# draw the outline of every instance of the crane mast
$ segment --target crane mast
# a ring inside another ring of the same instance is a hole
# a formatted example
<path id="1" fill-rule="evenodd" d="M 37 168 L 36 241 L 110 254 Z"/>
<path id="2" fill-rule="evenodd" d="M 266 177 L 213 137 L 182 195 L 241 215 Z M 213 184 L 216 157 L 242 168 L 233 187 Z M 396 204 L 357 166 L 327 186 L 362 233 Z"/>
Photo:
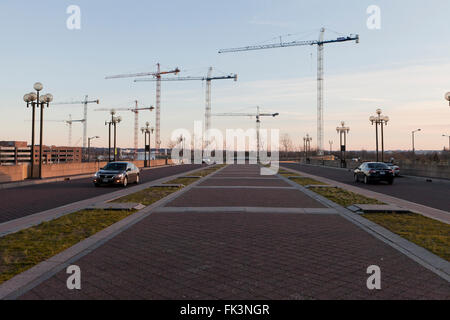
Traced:
<path id="1" fill-rule="evenodd" d="M 125 74 L 109 76 L 105 77 L 105 79 L 109 79 L 130 78 L 148 76 L 152 76 L 156 78 L 156 114 L 155 137 L 155 143 L 157 152 L 159 152 L 161 145 L 160 133 L 161 121 L 160 108 L 161 110 L 161 83 L 162 75 L 169 74 L 178 74 L 180 71 L 178 67 L 173 70 L 167 71 L 161 71 L 159 63 L 157 63 L 157 72 L 145 72 L 130 74 Z"/>
<path id="2" fill-rule="evenodd" d="M 205 107 L 205 119 L 203 140 L 203 147 L 205 148 L 210 145 L 211 142 L 208 133 L 211 128 L 211 85 L 213 80 L 232 80 L 237 81 L 237 74 L 231 74 L 226 76 L 212 77 L 212 72 L 213 68 L 211 66 L 208 70 L 208 73 L 206 77 L 195 77 L 191 76 L 185 77 L 178 77 L 159 79 L 138 79 L 134 82 L 140 82 L 157 81 L 157 83 L 163 81 L 206 81 Z"/>
<path id="3" fill-rule="evenodd" d="M 233 116 L 246 117 L 255 117 L 256 119 L 256 129 L 257 149 L 257 158 L 259 162 L 260 144 L 260 122 L 261 124 L 260 118 L 263 117 L 275 117 L 279 115 L 279 113 L 260 113 L 260 108 L 258 105 L 256 114 L 252 113 L 223 113 L 211 114 L 214 116 L 230 116 L 235 117 Z"/>
<path id="4" fill-rule="evenodd" d="M 139 111 L 147 110 L 151 111 L 154 110 L 154 106 L 148 107 L 140 107 L 138 106 L 138 102 L 139 101 L 135 100 L 135 107 L 133 108 L 122 108 L 110 109 L 106 108 L 96 109 L 93 111 L 105 111 L 109 112 L 122 111 L 130 111 L 134 113 L 134 159 L 137 160 L 139 135 L 138 136 L 139 130 Z"/>
<path id="5" fill-rule="evenodd" d="M 324 128 L 323 107 L 324 97 L 323 93 L 324 71 L 324 45 L 328 44 L 352 41 L 359 43 L 359 35 L 351 35 L 330 40 L 324 40 L 324 35 L 325 29 L 321 27 L 319 38 L 318 40 L 298 41 L 284 42 L 280 38 L 280 42 L 271 44 L 248 46 L 235 48 L 223 49 L 219 50 L 219 53 L 225 53 L 249 51 L 269 49 L 277 48 L 312 45 L 318 45 L 317 85 L 317 148 L 318 154 L 323 155 Z"/>
<path id="6" fill-rule="evenodd" d="M 83 105 L 83 139 L 83 149 L 84 151 L 87 147 L 87 133 L 88 113 L 88 104 L 98 104 L 100 103 L 99 99 L 91 100 L 88 99 L 88 95 L 85 95 L 84 100 L 80 101 L 68 102 L 57 102 L 52 105 L 62 105 L 75 104 L 79 104 Z"/>

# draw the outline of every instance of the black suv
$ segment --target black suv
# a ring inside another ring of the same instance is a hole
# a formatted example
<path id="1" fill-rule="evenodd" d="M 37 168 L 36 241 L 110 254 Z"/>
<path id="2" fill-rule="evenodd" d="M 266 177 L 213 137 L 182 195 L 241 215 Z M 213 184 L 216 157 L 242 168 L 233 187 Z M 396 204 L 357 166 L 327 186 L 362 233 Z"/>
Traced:
<path id="1" fill-rule="evenodd" d="M 366 184 L 373 182 L 385 181 L 389 184 L 393 184 L 394 180 L 394 171 L 388 167 L 385 163 L 377 162 L 365 162 L 358 167 L 354 171 L 354 181 L 357 182 L 362 181 Z"/>
<path id="2" fill-rule="evenodd" d="M 97 172 L 94 176 L 93 182 L 96 187 L 103 185 L 120 185 L 126 187 L 130 183 L 134 183 L 138 184 L 140 181 L 140 169 L 136 167 L 133 163 L 129 162 L 111 162 Z"/>

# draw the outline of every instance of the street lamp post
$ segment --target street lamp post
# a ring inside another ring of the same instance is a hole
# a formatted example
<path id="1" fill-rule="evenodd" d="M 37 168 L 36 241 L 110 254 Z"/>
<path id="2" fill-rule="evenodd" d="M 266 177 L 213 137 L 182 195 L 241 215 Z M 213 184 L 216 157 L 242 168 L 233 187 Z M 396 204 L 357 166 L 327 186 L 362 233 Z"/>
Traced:
<path id="1" fill-rule="evenodd" d="M 450 92 L 447 92 L 445 95 L 445 100 L 449 101 L 449 106 L 450 104 Z"/>
<path id="2" fill-rule="evenodd" d="M 151 133 L 153 132 L 154 128 L 150 128 L 150 123 L 148 122 L 146 122 L 146 126 L 141 128 L 141 132 L 144 134 L 145 138 L 144 161 L 144 167 L 150 167 L 151 165 L 151 151 L 150 147 L 151 139 Z M 147 158 L 147 152 L 148 154 L 148 161 Z M 148 141 L 147 139 L 148 136 Z"/>
<path id="3" fill-rule="evenodd" d="M 330 149 L 330 155 L 332 155 L 332 149 L 333 141 L 331 140 L 329 141 Z"/>
<path id="4" fill-rule="evenodd" d="M 305 158 L 307 163 L 309 161 L 308 158 L 308 152 L 310 151 L 310 147 L 312 139 L 313 138 L 308 135 L 310 134 L 307 134 L 306 137 L 303 138 L 304 142 Z"/>
<path id="5" fill-rule="evenodd" d="M 450 135 L 447 135 L 443 134 L 442 136 L 444 137 L 448 137 L 449 139 L 449 148 L 448 150 L 450 153 Z"/>
<path id="6" fill-rule="evenodd" d="M 114 149 L 113 161 L 116 161 L 117 151 L 116 143 L 116 139 L 117 135 L 116 134 L 117 124 L 121 122 L 123 117 L 119 116 L 115 116 L 116 111 L 112 110 L 111 113 L 111 120 L 109 121 L 105 121 L 105 125 L 109 125 L 109 137 L 108 156 L 108 162 L 112 161 L 111 160 L 111 128 L 113 125 L 114 129 Z"/>
<path id="7" fill-rule="evenodd" d="M 90 152 L 91 140 L 100 138 L 99 136 L 96 136 L 92 137 L 88 137 L 88 162 L 90 162 Z"/>
<path id="8" fill-rule="evenodd" d="M 415 134 L 416 132 L 420 132 L 421 130 L 422 129 L 419 129 L 412 131 L 412 151 L 414 155 L 415 153 Z"/>
<path id="9" fill-rule="evenodd" d="M 342 168 L 346 168 L 346 146 L 347 134 L 349 133 L 350 129 L 349 127 L 345 127 L 345 123 L 343 120 L 341 123 L 341 127 L 337 127 L 336 130 L 340 137 L 340 150 L 341 166 Z"/>
<path id="10" fill-rule="evenodd" d="M 36 82 L 33 87 L 36 93 L 32 92 L 23 96 L 23 98 L 26 103 L 28 108 L 31 104 L 32 110 L 32 130 L 31 153 L 30 152 L 31 160 L 31 177 L 34 177 L 34 162 L 35 132 L 35 108 L 41 108 L 40 117 L 40 134 L 39 157 L 39 178 L 42 178 L 42 167 L 43 133 L 43 111 L 45 106 L 49 107 L 49 103 L 53 101 L 53 96 L 50 94 L 40 96 L 40 92 L 43 88 L 42 83 Z"/>
<path id="11" fill-rule="evenodd" d="M 383 116 L 381 115 L 382 111 L 381 109 L 376 109 L 377 116 L 371 116 L 369 119 L 373 126 L 375 123 L 376 131 L 376 160 L 378 163 L 379 159 L 378 138 L 378 125 L 380 125 L 381 133 L 381 161 L 384 162 L 384 136 L 383 127 L 388 124 L 389 120 L 389 116 Z"/>

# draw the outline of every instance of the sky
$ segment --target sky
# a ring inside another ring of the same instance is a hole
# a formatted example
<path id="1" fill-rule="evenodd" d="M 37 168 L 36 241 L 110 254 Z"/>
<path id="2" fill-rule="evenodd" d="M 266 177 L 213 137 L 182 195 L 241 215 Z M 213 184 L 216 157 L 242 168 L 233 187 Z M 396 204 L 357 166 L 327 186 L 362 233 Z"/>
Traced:
<path id="1" fill-rule="evenodd" d="M 280 135 L 289 134 L 295 146 L 302 145 L 302 139 L 308 132 L 313 138 L 312 146 L 316 144 L 317 83 L 316 79 L 317 51 L 316 46 L 307 46 L 225 54 L 218 54 L 218 49 L 277 42 L 282 35 L 285 41 L 318 39 L 320 27 L 326 27 L 325 39 L 334 39 L 343 35 L 360 34 L 360 43 L 349 42 L 325 45 L 325 82 L 324 101 L 325 149 L 331 139 L 336 150 L 339 141 L 336 129 L 342 120 L 350 127 L 348 150 L 375 149 L 375 129 L 368 120 L 378 107 L 391 118 L 385 132 L 385 149 L 411 149 L 411 131 L 421 128 L 421 132 L 416 134 L 416 150 L 442 149 L 449 141 L 441 135 L 450 135 L 450 108 L 443 95 L 450 90 L 450 22 L 448 15 L 450 4 L 449 0 L 396 0 L 364 0 L 296 1 L 292 0 L 164 1 L 44 0 L 32 2 L 23 0 L 3 0 L 0 4 L 0 31 L 2 42 L 0 65 L 0 140 L 31 140 L 31 113 L 22 100 L 24 94 L 31 91 L 35 81 L 44 83 L 44 92 L 52 93 L 56 102 L 77 101 L 88 95 L 93 99 L 100 99 L 100 105 L 89 105 L 88 135 L 102 137 L 94 142 L 94 146 L 107 146 L 107 113 L 95 108 L 129 108 L 138 100 L 141 106 L 155 105 L 155 82 L 134 83 L 132 79 L 105 80 L 105 76 L 126 73 L 155 71 L 158 61 L 163 70 L 181 69 L 180 76 L 204 76 L 211 65 L 215 76 L 238 73 L 238 81 L 221 80 L 212 82 L 212 113 L 235 112 L 255 112 L 258 105 L 263 111 L 280 113 L 279 118 L 262 118 L 262 128 L 280 130 Z M 168 144 L 173 130 L 184 127 L 192 132 L 195 120 L 203 120 L 205 104 L 205 82 L 162 82 L 161 131 L 163 146 Z M 82 119 L 82 105 L 51 105 L 45 112 L 45 119 L 53 120 Z M 64 122 L 45 123 L 44 144 L 68 145 L 68 129 Z M 132 112 L 124 111 L 120 113 L 124 120 L 118 127 L 118 146 L 127 148 L 133 146 L 134 118 Z M 255 120 L 248 117 L 213 117 L 213 126 L 223 130 L 227 128 L 254 128 Z M 70 30 L 65 23 L 70 15 L 66 11 L 70 5 L 78 5 L 81 11 L 81 30 Z M 373 4 L 380 8 L 380 29 L 369 29 L 367 8 Z M 72 143 L 81 146 L 82 125 L 74 122 Z M 145 111 L 140 113 L 140 127 L 148 120 L 154 126 L 155 114 Z"/>

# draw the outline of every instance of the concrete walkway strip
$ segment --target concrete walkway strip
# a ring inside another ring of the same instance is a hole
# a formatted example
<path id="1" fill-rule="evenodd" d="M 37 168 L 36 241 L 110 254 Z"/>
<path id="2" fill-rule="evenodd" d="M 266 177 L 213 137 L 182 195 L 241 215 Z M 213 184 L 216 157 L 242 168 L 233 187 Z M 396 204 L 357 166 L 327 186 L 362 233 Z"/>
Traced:
<path id="1" fill-rule="evenodd" d="M 338 214 L 338 211 L 332 208 L 300 208 L 260 207 L 159 207 L 152 212 L 159 213 L 223 213 L 221 212 L 230 213 L 263 213 L 286 214 L 322 214 L 327 215 L 334 214 Z"/>
<path id="2" fill-rule="evenodd" d="M 299 186 L 301 190 L 302 188 L 312 193 L 312 197 L 318 201 L 329 204 L 328 206 L 335 208 L 344 218 L 357 225 L 369 233 L 390 246 L 409 257 L 411 259 L 439 276 L 449 282 L 450 282 L 450 263 L 442 258 L 419 246 L 388 230 L 371 221 L 366 219 L 359 215 L 333 202 L 318 194 Z M 308 175 L 320 181 L 340 184 L 335 181 L 311 175 Z M 303 174 L 304 173 L 296 170 L 286 169 L 293 171 Z M 351 192 L 359 193 L 357 190 Z M 356 188 L 364 191 L 364 189 Z"/>
<path id="3" fill-rule="evenodd" d="M 209 175 L 174 193 L 133 214 L 84 240 L 45 261 L 44 261 L 14 277 L 0 285 L 0 300 L 9 300 L 17 298 L 65 268 L 119 234 L 153 213 L 155 209 L 164 206 L 206 179 L 225 168 L 223 167 Z M 190 172 L 201 170 L 205 168 L 200 168 Z"/>
<path id="4" fill-rule="evenodd" d="M 291 187 L 271 186 L 197 186 L 194 188 L 199 189 L 295 189 L 297 188 Z"/>
<path id="5" fill-rule="evenodd" d="M 43 222 L 49 221 L 57 218 L 92 206 L 96 204 L 114 200 L 126 196 L 130 194 L 135 193 L 153 186 L 162 184 L 164 182 L 172 180 L 185 175 L 186 174 L 192 174 L 205 168 L 199 168 L 188 172 L 182 173 L 141 184 L 131 188 L 125 189 L 88 199 L 83 200 L 59 207 L 37 213 L 17 219 L 5 222 L 0 224 L 0 237 L 37 225 Z"/>
<path id="6" fill-rule="evenodd" d="M 343 189 L 349 191 L 360 194 L 367 197 L 373 198 L 379 201 L 389 204 L 394 205 L 405 208 L 411 211 L 425 216 L 445 223 L 450 224 L 450 212 L 433 208 L 408 201 L 372 191 L 347 184 L 338 182 L 330 179 L 313 175 L 298 170 L 282 167 L 284 169 L 300 174 L 305 177 L 307 177 L 333 185 Z"/>

